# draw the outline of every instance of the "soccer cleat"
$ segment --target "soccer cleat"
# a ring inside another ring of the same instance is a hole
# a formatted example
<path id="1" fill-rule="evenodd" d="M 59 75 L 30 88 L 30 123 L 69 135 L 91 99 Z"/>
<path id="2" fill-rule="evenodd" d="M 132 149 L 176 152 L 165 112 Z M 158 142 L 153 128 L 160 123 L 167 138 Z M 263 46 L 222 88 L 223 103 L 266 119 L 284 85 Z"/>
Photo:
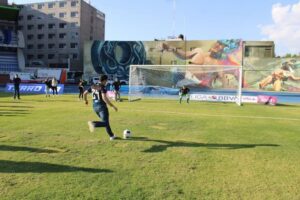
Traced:
<path id="1" fill-rule="evenodd" d="M 94 132 L 95 127 L 92 121 L 88 121 L 88 124 L 90 132 Z"/>
<path id="2" fill-rule="evenodd" d="M 110 141 L 114 140 L 116 137 L 117 136 L 112 136 L 111 138 L 110 136 Z"/>

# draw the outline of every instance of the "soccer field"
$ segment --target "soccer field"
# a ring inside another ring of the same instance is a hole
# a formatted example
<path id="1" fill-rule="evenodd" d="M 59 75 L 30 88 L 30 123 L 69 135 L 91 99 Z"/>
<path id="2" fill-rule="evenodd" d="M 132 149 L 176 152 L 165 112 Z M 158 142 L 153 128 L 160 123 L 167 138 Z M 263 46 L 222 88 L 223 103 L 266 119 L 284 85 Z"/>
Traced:
<path id="1" fill-rule="evenodd" d="M 300 199 L 300 105 L 292 105 L 268 106 L 247 104 L 241 107 L 235 104 L 195 102 L 180 104 L 176 101 L 160 100 L 145 100 L 133 102 L 114 103 L 119 108 L 119 112 L 110 111 L 111 124 L 113 131 L 121 138 L 111 142 L 104 129 L 97 129 L 94 134 L 88 131 L 87 120 L 98 120 L 90 105 L 86 106 L 82 101 L 78 101 L 76 95 L 67 95 L 46 99 L 43 95 L 31 96 L 22 96 L 22 101 L 14 101 L 11 97 L 1 93 L 0 104 L 0 199 L 131 199 L 249 199 Z M 123 129 L 130 129 L 134 137 L 127 140 L 121 139 Z"/>

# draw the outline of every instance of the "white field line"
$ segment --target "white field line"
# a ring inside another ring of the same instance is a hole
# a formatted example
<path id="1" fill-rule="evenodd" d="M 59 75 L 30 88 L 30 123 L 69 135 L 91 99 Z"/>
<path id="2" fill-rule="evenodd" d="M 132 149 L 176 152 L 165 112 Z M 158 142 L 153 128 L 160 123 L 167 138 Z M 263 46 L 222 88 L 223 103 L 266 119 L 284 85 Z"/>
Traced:
<path id="1" fill-rule="evenodd" d="M 197 116 L 214 117 L 218 117 L 235 118 L 254 119 L 262 119 L 277 120 L 296 121 L 300 121 L 300 118 L 295 118 L 277 117 L 258 116 L 236 115 L 224 115 L 212 114 L 194 113 L 179 112 L 169 111 L 161 111 L 155 110 L 139 109 L 121 108 L 121 110 L 125 110 L 133 112 L 138 112 L 147 113 L 145 112 L 154 113 L 170 114 L 183 115 L 188 115 L 188 116 L 192 115 Z"/>

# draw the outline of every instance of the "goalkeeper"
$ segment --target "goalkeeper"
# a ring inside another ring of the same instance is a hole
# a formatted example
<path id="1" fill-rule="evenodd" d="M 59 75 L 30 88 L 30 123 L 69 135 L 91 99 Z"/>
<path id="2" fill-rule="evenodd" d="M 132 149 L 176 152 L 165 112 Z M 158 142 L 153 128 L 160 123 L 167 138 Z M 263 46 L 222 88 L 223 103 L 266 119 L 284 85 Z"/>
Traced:
<path id="1" fill-rule="evenodd" d="M 183 97 L 187 97 L 187 103 L 189 103 L 190 95 L 189 96 L 190 89 L 185 86 L 182 86 L 184 87 L 180 88 L 179 94 L 180 98 L 180 104 L 181 104 Z"/>

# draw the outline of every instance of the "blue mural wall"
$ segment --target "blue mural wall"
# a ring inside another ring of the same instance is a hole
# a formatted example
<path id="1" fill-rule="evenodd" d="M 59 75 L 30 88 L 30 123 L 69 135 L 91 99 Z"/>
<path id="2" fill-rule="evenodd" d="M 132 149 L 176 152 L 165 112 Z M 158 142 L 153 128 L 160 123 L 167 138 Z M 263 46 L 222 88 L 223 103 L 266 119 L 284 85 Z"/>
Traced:
<path id="1" fill-rule="evenodd" d="M 94 70 L 99 74 L 112 74 L 116 75 L 119 79 L 128 79 L 130 65 L 137 64 L 144 64 L 146 60 L 146 53 L 144 45 L 141 41 L 94 41 L 92 45 L 91 52 L 91 59 Z"/>

